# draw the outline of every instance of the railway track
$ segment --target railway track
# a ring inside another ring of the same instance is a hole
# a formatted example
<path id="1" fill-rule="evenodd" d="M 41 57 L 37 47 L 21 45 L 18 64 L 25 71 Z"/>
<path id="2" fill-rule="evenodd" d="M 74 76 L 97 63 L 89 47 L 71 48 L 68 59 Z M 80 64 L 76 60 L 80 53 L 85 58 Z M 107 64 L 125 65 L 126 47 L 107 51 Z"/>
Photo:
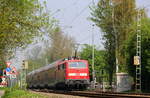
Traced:
<path id="1" fill-rule="evenodd" d="M 141 94 L 135 93 L 121 93 L 107 92 L 101 92 L 87 91 L 64 91 L 54 90 L 43 89 L 39 90 L 35 90 L 33 91 L 40 92 L 52 93 L 61 94 L 69 95 L 78 96 L 90 97 L 95 98 L 93 97 L 98 98 L 150 98 L 150 94 L 145 94 L 139 93 Z"/>

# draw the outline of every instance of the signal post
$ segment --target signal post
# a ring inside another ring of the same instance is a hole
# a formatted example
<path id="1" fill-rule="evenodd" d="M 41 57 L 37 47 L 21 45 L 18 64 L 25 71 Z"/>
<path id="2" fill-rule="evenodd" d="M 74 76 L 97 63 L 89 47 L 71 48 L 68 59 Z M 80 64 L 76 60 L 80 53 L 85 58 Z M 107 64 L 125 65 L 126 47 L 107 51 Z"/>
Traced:
<path id="1" fill-rule="evenodd" d="M 20 85 L 21 89 L 26 89 L 26 78 L 28 66 L 28 61 L 27 60 L 23 60 L 22 63 L 21 69 L 21 73 L 20 76 L 21 74 L 20 79 Z"/>

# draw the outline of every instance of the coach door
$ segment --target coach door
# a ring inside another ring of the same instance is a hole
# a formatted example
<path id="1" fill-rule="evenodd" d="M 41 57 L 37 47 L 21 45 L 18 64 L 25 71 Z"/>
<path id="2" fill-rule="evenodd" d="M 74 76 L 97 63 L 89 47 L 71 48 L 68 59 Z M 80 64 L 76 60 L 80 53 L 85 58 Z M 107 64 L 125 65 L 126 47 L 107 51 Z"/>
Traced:
<path id="1" fill-rule="evenodd" d="M 61 64 L 59 65 L 58 66 L 58 67 L 56 75 L 58 81 L 64 81 L 65 79 L 65 72 L 66 74 L 65 70 L 66 66 L 65 68 L 65 64 Z"/>
<path id="2" fill-rule="evenodd" d="M 62 66 L 62 74 L 63 78 L 61 79 L 65 80 L 66 78 L 66 63 L 63 63 Z"/>

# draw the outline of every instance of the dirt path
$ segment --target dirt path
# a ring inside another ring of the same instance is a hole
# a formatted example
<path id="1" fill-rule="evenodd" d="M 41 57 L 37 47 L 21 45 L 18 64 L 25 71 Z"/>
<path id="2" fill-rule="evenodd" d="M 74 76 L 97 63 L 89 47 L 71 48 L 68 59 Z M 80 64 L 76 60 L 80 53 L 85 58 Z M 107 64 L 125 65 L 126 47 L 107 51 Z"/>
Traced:
<path id="1" fill-rule="evenodd" d="M 4 95 L 5 91 L 1 90 L 0 91 L 0 98 Z"/>
<path id="2" fill-rule="evenodd" d="M 31 91 L 29 92 L 41 94 L 48 98 L 87 98 L 89 97 L 85 97 L 75 96 L 69 95 L 59 94 L 51 93 L 39 92 Z"/>

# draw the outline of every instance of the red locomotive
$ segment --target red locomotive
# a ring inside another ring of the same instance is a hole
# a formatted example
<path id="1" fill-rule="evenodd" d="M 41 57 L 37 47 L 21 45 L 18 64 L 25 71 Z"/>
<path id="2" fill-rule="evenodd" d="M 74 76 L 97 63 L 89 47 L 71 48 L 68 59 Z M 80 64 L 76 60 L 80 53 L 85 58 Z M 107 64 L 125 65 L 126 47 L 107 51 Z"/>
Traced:
<path id="1" fill-rule="evenodd" d="M 87 60 L 83 60 L 72 58 L 69 59 L 59 60 L 53 63 L 46 66 L 40 68 L 34 71 L 30 72 L 27 76 L 27 86 L 30 88 L 87 88 L 89 84 L 89 68 Z"/>

